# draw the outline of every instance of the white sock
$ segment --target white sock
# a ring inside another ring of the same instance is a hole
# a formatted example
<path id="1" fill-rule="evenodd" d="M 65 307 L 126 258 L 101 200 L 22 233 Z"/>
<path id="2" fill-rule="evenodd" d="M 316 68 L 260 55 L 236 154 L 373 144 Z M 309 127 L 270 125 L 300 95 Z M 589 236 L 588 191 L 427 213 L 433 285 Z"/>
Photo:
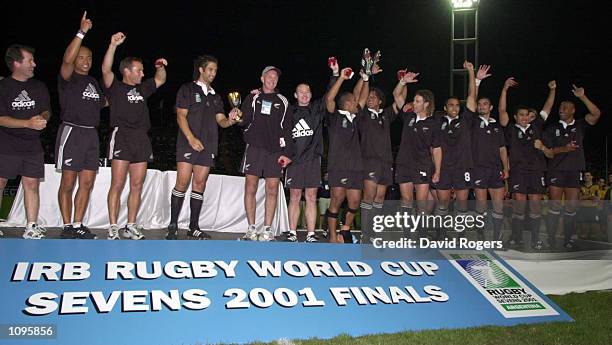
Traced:
<path id="1" fill-rule="evenodd" d="M 74 228 L 80 228 L 82 224 L 81 222 L 75 222 L 72 224 Z"/>
<path id="2" fill-rule="evenodd" d="M 34 222 L 28 222 L 27 225 L 28 229 L 29 228 L 33 227 L 36 223 Z"/>
<path id="3" fill-rule="evenodd" d="M 309 236 L 314 235 L 315 235 L 315 231 L 308 231 L 307 235 Z"/>
<path id="4" fill-rule="evenodd" d="M 290 230 L 290 233 L 297 236 L 297 234 L 296 230 Z"/>

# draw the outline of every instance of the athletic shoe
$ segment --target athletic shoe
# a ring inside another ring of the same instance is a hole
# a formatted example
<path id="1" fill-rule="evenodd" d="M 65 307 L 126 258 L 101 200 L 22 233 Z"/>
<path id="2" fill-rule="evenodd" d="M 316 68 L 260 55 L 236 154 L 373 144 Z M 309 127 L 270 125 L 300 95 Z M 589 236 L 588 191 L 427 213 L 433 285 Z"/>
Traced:
<path id="1" fill-rule="evenodd" d="M 77 238 L 77 236 L 76 229 L 70 224 L 64 226 L 62 231 L 60 235 L 60 238 L 65 239 L 73 239 Z"/>
<path id="2" fill-rule="evenodd" d="M 266 242 L 269 241 L 274 241 L 274 235 L 272 231 L 271 226 L 264 226 L 264 228 L 262 232 L 258 234 L 257 240 Z"/>
<path id="3" fill-rule="evenodd" d="M 574 250 L 576 249 L 576 245 L 575 240 L 571 239 L 569 241 L 564 244 L 564 248 L 566 248 L 568 250 Z"/>
<path id="4" fill-rule="evenodd" d="M 256 225 L 250 225 L 247 230 L 247 231 L 243 237 L 242 236 L 241 240 L 252 241 L 257 241 L 258 237 L 257 230 L 255 226 Z"/>
<path id="5" fill-rule="evenodd" d="M 46 229 L 43 228 L 36 224 L 34 224 L 30 226 L 27 226 L 24 232 L 23 237 L 25 239 L 40 239 L 45 238 L 45 235 Z"/>
<path id="6" fill-rule="evenodd" d="M 341 230 L 340 233 L 343 239 L 343 242 L 346 244 L 354 243 L 354 240 L 352 234 L 350 230 Z"/>
<path id="7" fill-rule="evenodd" d="M 168 231 L 165 237 L 166 240 L 177 240 L 178 238 L 178 225 L 174 223 L 170 223 L 167 229 Z"/>
<path id="8" fill-rule="evenodd" d="M 315 233 L 309 233 L 306 238 L 305 242 L 310 243 L 318 242 L 319 240 Z"/>
<path id="9" fill-rule="evenodd" d="M 298 242 L 298 239 L 296 234 L 290 231 L 286 231 L 282 233 L 285 237 L 286 242 Z"/>
<path id="10" fill-rule="evenodd" d="M 1 231 L 3 230 L 0 230 L 0 237 L 3 237 L 4 235 L 5 234 Z"/>
<path id="11" fill-rule="evenodd" d="M 197 227 L 192 228 L 191 227 L 186 236 L 196 238 L 202 240 L 207 240 L 211 239 L 211 236 L 200 230 L 199 227 L 195 226 Z"/>
<path id="12" fill-rule="evenodd" d="M 121 233 L 122 237 L 126 238 L 127 239 L 138 240 L 145 239 L 145 237 L 142 232 L 143 227 L 141 226 L 143 225 L 130 224 L 123 228 Z"/>
<path id="13" fill-rule="evenodd" d="M 120 240 L 119 233 L 119 229 L 117 225 L 111 225 L 108 230 L 108 234 L 107 239 L 112 240 Z"/>
<path id="14" fill-rule="evenodd" d="M 85 226 L 81 224 L 81 226 L 80 227 L 76 229 L 76 238 L 81 239 L 97 239 L 97 235 L 93 234 L 90 230 L 90 229 Z"/>
<path id="15" fill-rule="evenodd" d="M 544 247 L 544 242 L 542 240 L 538 240 L 535 244 L 532 245 L 532 248 L 535 250 L 542 250 Z"/>

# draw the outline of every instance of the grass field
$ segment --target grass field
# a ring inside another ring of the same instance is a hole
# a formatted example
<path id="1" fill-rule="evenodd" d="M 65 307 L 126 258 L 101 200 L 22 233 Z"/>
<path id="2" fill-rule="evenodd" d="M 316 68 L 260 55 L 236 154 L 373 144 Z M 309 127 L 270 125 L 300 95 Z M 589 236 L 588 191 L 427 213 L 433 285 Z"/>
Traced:
<path id="1" fill-rule="evenodd" d="M 272 342 L 266 344 L 335 345 L 394 345 L 399 344 L 422 345 L 448 345 L 452 344 L 481 345 L 520 345 L 524 344 L 543 345 L 553 344 L 564 345 L 612 345 L 612 291 L 604 291 L 549 297 L 573 318 L 575 322 L 546 323 L 533 325 L 521 325 L 510 327 L 503 327 L 493 326 L 454 330 L 442 330 L 373 335 L 355 338 L 345 335 L 328 340 L 311 339 L 302 341 L 294 340 Z"/>

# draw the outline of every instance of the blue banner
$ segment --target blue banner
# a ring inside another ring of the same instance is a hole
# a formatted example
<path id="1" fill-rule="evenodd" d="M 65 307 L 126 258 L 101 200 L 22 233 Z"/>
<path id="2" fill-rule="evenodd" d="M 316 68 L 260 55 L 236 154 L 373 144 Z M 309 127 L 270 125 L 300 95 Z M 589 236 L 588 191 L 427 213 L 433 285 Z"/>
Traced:
<path id="1" fill-rule="evenodd" d="M 0 343 L 22 343 L 21 338 L 37 338 L 36 344 L 160 344 L 239 343 L 280 339 L 329 338 L 344 333 L 354 336 L 412 330 L 473 327 L 487 325 L 511 326 L 516 324 L 572 320 L 568 315 L 494 254 L 482 251 L 449 250 L 445 251 L 410 249 L 382 253 L 359 245 L 241 242 L 237 241 L 102 241 L 58 240 L 31 241 L 7 239 L 0 241 L 0 284 L 1 290 Z"/>

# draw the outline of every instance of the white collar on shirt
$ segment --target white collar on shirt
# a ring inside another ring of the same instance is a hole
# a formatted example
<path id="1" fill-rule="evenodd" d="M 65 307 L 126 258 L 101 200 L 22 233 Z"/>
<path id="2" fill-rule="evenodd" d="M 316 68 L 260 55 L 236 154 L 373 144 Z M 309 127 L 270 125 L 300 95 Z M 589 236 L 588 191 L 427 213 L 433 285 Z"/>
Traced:
<path id="1" fill-rule="evenodd" d="M 382 113 L 383 111 L 383 109 L 376 110 L 371 108 L 368 108 L 368 109 L 370 112 L 378 115 Z"/>
<path id="2" fill-rule="evenodd" d="M 483 121 L 484 121 L 487 126 L 491 123 L 495 123 L 497 121 L 493 118 L 491 117 L 490 116 L 488 120 L 484 117 L 483 116 L 479 116 L 479 118 Z"/>
<path id="3" fill-rule="evenodd" d="M 343 110 L 338 110 L 339 113 L 343 115 L 352 123 L 354 119 L 356 116 L 355 114 L 351 114 L 350 112 Z"/>
<path id="4" fill-rule="evenodd" d="M 520 129 L 523 133 L 527 133 L 525 132 L 530 128 L 530 124 L 527 124 L 526 128 L 525 126 L 524 128 L 517 123 L 515 123 L 515 126 Z"/>
<path id="5" fill-rule="evenodd" d="M 558 122 L 562 124 L 564 129 L 566 129 L 568 125 L 569 126 L 574 125 L 575 121 L 575 118 L 574 120 L 573 118 L 571 123 L 566 123 L 566 122 L 562 120 L 558 120 L 560 121 Z"/>
<path id="6" fill-rule="evenodd" d="M 196 84 L 200 86 L 202 88 L 203 92 L 207 97 L 209 93 L 213 95 L 215 95 L 215 92 L 213 88 L 200 81 L 197 81 Z"/>
<path id="7" fill-rule="evenodd" d="M 428 117 L 426 116 L 422 118 L 418 116 L 420 115 L 416 114 L 416 118 L 415 123 L 418 123 L 419 121 L 423 121 L 427 119 Z"/>

